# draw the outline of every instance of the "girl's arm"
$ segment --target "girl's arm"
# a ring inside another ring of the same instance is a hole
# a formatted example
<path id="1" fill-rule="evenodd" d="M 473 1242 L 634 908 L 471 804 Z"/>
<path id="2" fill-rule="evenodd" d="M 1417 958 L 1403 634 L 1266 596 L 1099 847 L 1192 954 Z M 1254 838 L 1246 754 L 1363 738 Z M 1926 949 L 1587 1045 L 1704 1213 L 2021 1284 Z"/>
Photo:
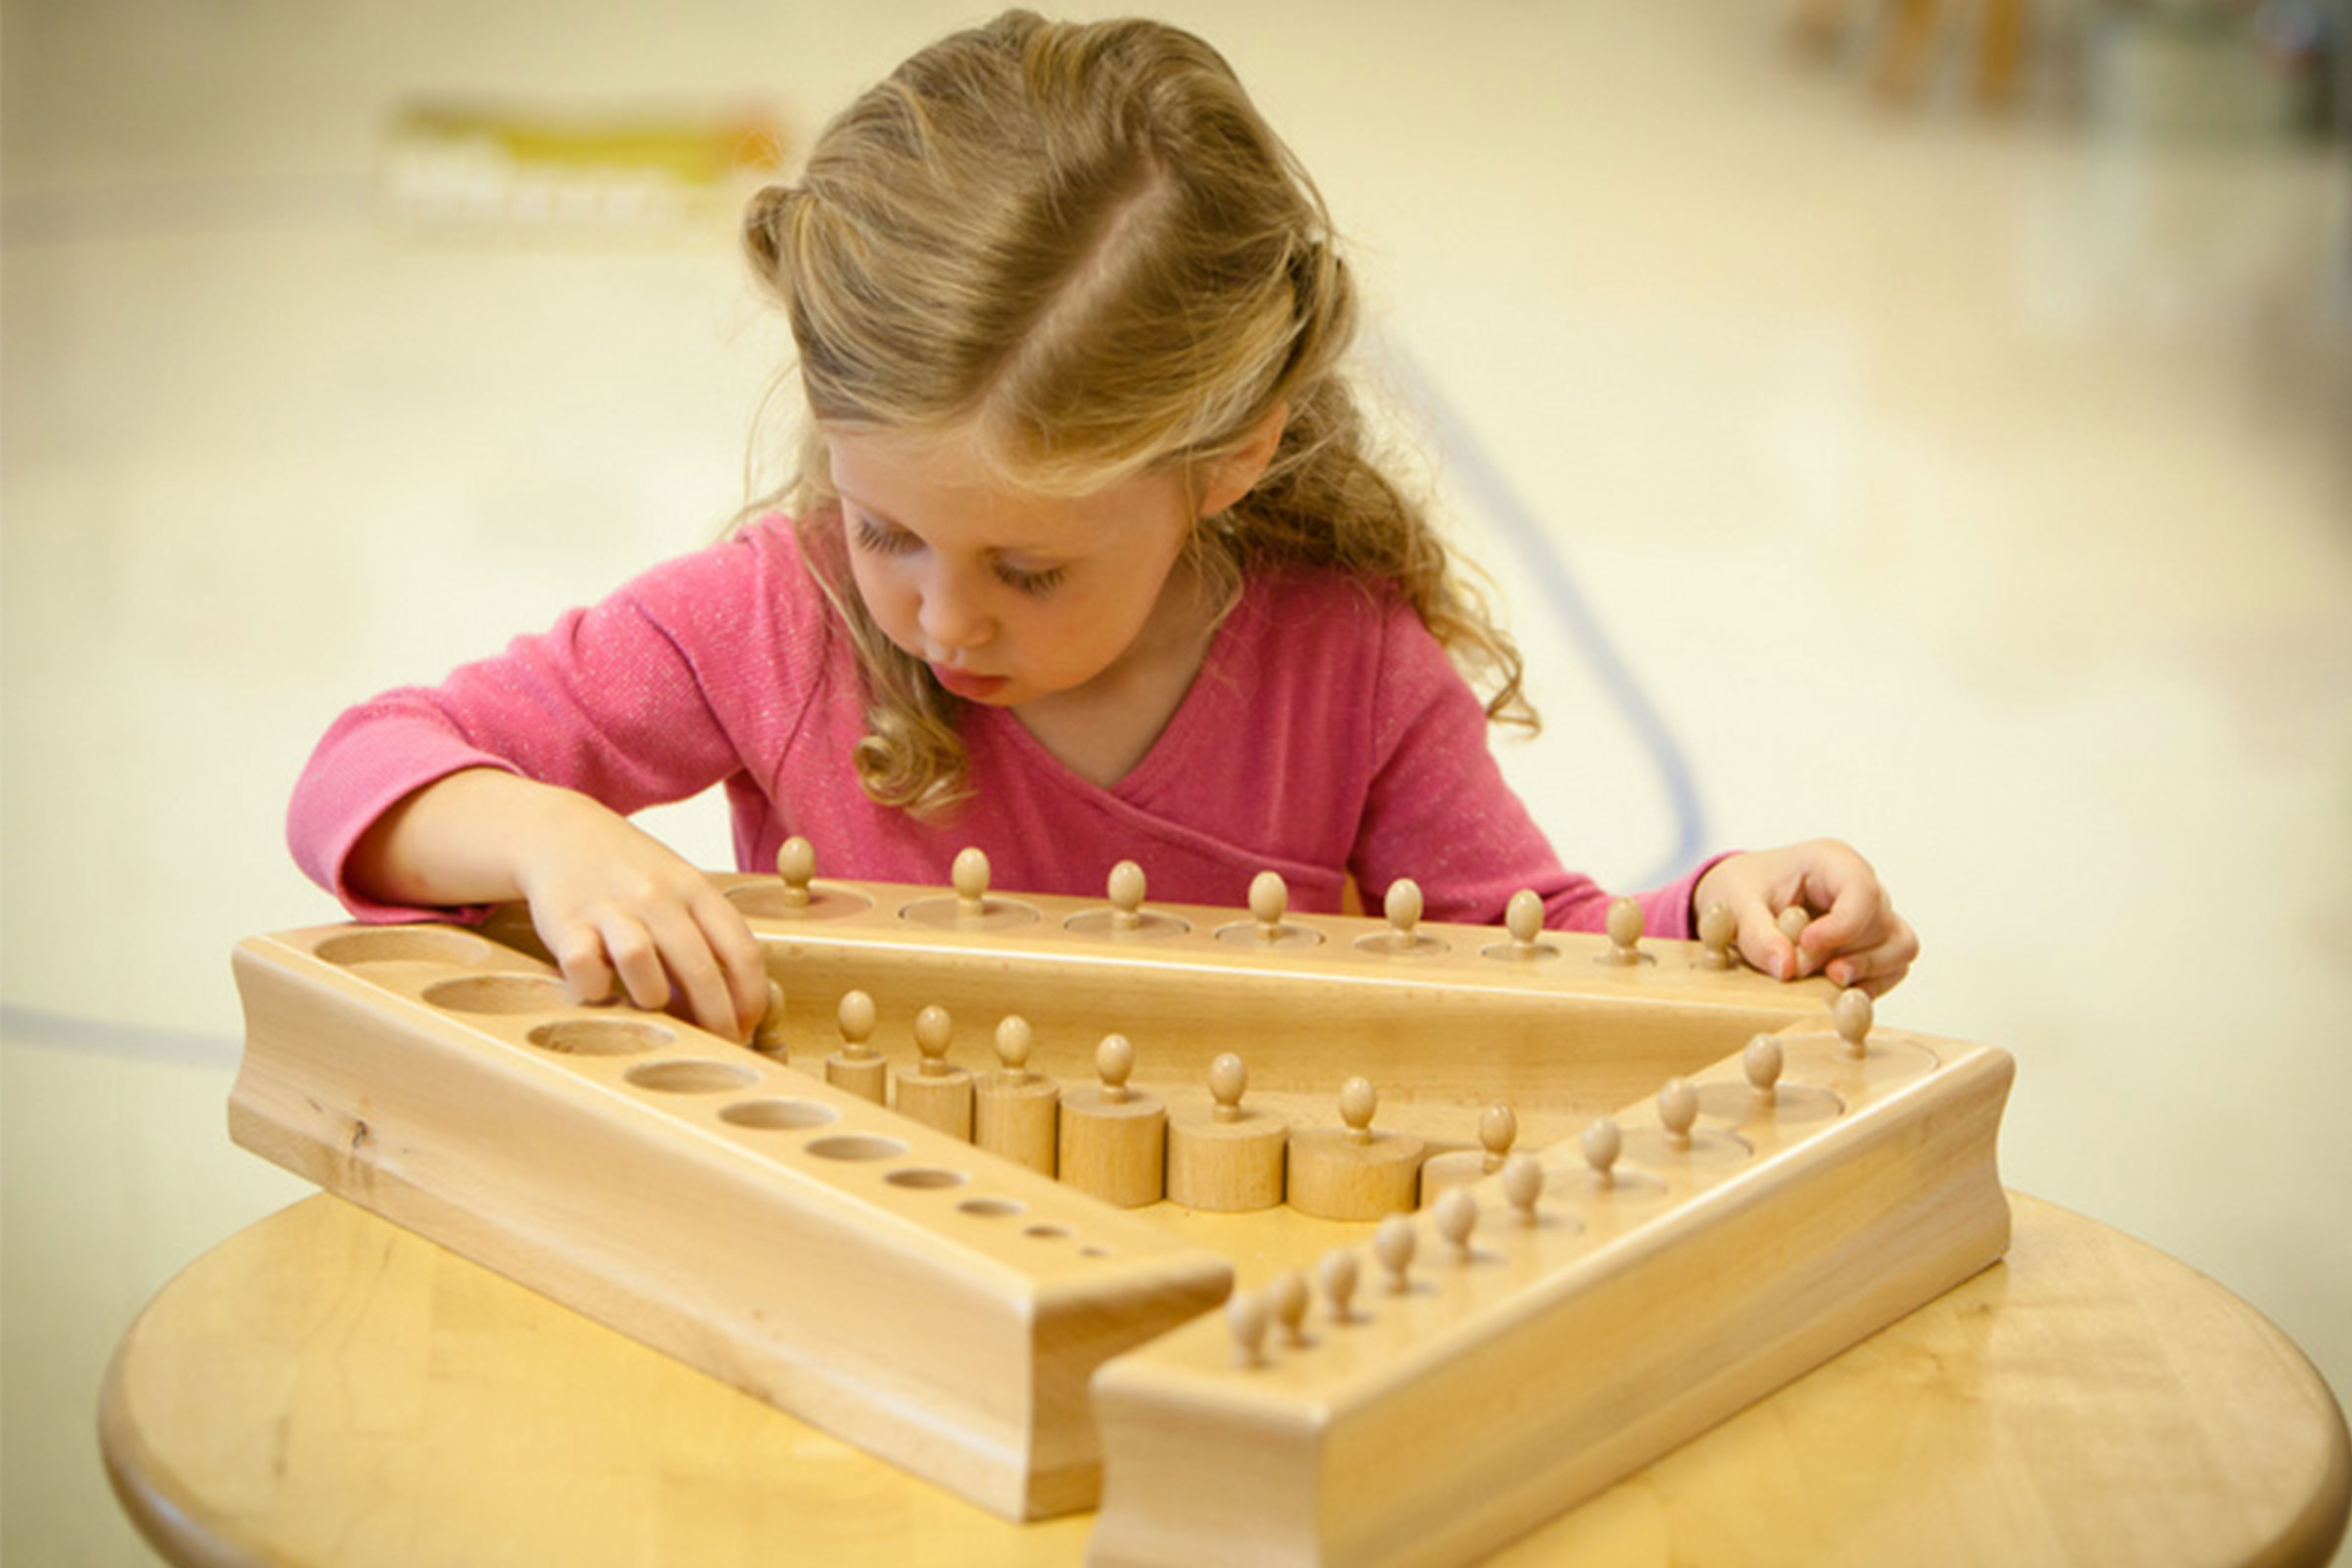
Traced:
<path id="1" fill-rule="evenodd" d="M 748 527 L 724 544 L 656 567 L 597 606 L 564 613 L 547 632 L 517 639 L 501 655 L 459 667 L 440 687 L 388 692 L 344 713 L 320 742 L 295 790 L 287 829 L 298 862 L 363 920 L 448 917 L 492 902 L 525 898 L 539 933 L 584 999 L 620 989 L 643 1005 L 670 1005 L 714 1031 L 739 1037 L 764 1004 L 766 987 L 746 923 L 686 862 L 626 820 L 627 812 L 688 796 L 783 756 L 822 662 L 824 612 L 781 518 Z"/>
<path id="2" fill-rule="evenodd" d="M 444 906 L 525 899 L 536 930 L 581 1002 L 605 1001 L 617 983 L 632 1003 L 652 1010 L 672 1006 L 708 1030 L 740 1040 L 748 1037 L 767 1004 L 767 980 L 756 940 L 739 912 L 699 870 L 612 809 L 579 792 L 480 766 L 449 774 L 408 795 L 374 822 L 354 845 L 343 870 L 351 890 L 378 904 Z"/>

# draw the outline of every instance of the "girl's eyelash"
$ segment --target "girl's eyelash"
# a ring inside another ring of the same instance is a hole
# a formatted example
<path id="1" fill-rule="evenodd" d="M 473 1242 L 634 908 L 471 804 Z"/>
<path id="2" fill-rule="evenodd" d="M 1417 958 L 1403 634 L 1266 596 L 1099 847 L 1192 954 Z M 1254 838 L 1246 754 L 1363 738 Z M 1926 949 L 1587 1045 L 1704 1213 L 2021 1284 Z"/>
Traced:
<path id="1" fill-rule="evenodd" d="M 879 525 L 871 519 L 860 516 L 854 519 L 857 545 L 863 550 L 879 554 L 903 553 L 917 546 L 916 537 L 902 529 Z M 1029 570 L 1000 564 L 994 568 L 1000 580 L 1016 591 L 1035 596 L 1045 596 L 1058 586 L 1067 574 L 1067 567 L 1059 565 L 1039 570 Z"/>
<path id="2" fill-rule="evenodd" d="M 1067 567 L 1059 566 L 1035 571 L 1023 570 L 1000 564 L 996 569 L 1001 581 L 1019 592 L 1035 596 L 1043 596 L 1053 591 L 1066 577 Z"/>
<path id="3" fill-rule="evenodd" d="M 886 554 L 902 552 L 912 547 L 913 537 L 901 529 L 880 527 L 868 518 L 860 517 L 856 520 L 857 542 L 862 548 L 873 552 Z"/>

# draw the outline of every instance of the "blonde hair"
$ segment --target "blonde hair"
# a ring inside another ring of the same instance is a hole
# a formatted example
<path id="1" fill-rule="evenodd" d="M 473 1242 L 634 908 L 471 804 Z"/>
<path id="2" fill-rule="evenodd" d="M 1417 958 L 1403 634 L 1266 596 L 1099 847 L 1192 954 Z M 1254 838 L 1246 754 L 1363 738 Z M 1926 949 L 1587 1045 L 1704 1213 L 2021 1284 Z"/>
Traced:
<path id="1" fill-rule="evenodd" d="M 958 702 L 874 625 L 851 582 L 823 441 L 828 430 L 972 431 L 989 462 L 1024 487 L 1076 494 L 1146 471 L 1183 471 L 1236 453 L 1279 404 L 1289 411 L 1271 465 L 1247 497 L 1195 530 L 1193 556 L 1227 610 L 1250 568 L 1291 564 L 1332 567 L 1394 583 L 1459 662 L 1493 681 L 1489 717 L 1534 728 L 1517 649 L 1456 568 L 1419 505 L 1373 463 L 1364 416 L 1339 366 L 1356 327 L 1357 296 L 1318 192 L 1213 48 L 1184 31 L 1141 20 L 1058 25 L 1017 10 L 923 49 L 834 120 L 818 138 L 799 181 L 760 192 L 744 221 L 746 253 L 789 318 L 809 414 L 795 476 L 775 499 L 797 519 L 807 560 L 841 614 L 868 677 L 868 730 L 855 762 L 870 797 L 925 815 L 945 810 L 967 793 Z"/>

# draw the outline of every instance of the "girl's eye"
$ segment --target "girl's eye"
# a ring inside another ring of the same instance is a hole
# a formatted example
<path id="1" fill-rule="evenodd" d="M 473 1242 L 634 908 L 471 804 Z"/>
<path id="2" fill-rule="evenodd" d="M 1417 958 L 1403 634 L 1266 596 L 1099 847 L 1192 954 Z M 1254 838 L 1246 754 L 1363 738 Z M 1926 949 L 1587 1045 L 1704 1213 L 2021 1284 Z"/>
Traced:
<path id="1" fill-rule="evenodd" d="M 1000 563 L 995 567 L 999 579 L 1016 591 L 1028 595 L 1041 597 L 1051 593 L 1067 575 L 1067 566 L 1058 566 L 1038 570 L 1027 570 Z"/>
<path id="2" fill-rule="evenodd" d="M 856 519 L 856 539 L 859 548 L 876 554 L 897 554 L 912 549 L 916 541 L 914 536 L 902 529 L 878 525 L 872 519 L 860 516 Z"/>

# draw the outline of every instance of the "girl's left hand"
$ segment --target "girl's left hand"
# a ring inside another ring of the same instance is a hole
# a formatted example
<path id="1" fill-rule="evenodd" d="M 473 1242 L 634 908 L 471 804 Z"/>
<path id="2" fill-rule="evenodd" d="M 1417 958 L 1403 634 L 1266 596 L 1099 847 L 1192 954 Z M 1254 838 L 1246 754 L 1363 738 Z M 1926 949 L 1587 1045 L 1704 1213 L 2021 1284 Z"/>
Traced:
<path id="1" fill-rule="evenodd" d="M 1919 940 L 1908 922 L 1896 913 L 1871 863 L 1849 846 L 1834 840 L 1818 840 L 1778 849 L 1731 856 L 1710 869 L 1698 884 L 1692 904 L 1698 912 L 1721 902 L 1737 918 L 1737 944 L 1741 956 L 1759 971 L 1787 981 L 1822 973 L 1839 987 L 1858 987 L 1875 998 L 1901 982 L 1919 952 Z M 1812 917 L 1794 944 L 1779 928 L 1779 916 L 1793 906 Z"/>

